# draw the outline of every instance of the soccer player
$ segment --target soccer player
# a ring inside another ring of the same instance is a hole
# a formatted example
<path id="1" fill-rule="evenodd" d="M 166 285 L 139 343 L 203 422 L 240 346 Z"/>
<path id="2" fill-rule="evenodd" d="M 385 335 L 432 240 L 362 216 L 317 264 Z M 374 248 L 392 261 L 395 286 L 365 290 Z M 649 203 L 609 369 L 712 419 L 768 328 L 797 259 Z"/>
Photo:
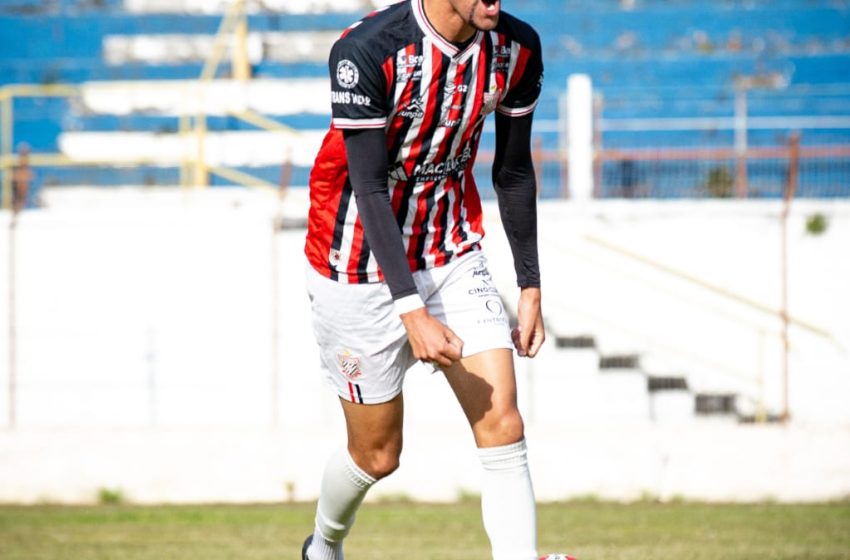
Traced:
<path id="1" fill-rule="evenodd" d="M 544 339 L 536 233 L 535 181 L 530 148 L 532 116 L 540 91 L 543 71 L 539 38 L 529 25 L 501 11 L 499 0 L 407 0 L 377 11 L 351 26 L 333 46 L 330 56 L 332 126 L 317 157 L 310 179 L 311 202 L 306 248 L 309 263 L 307 283 L 324 374 L 338 392 L 347 427 L 348 445 L 329 458 L 322 480 L 314 533 L 306 539 L 301 557 L 306 560 L 342 560 L 342 546 L 368 488 L 397 469 L 402 445 L 403 402 L 402 385 L 405 371 L 418 359 L 442 370 L 469 421 L 482 465 L 482 513 L 494 560 L 536 560 L 536 518 L 522 419 L 518 411 L 512 348 L 521 356 L 535 357 Z M 519 288 L 518 326 L 512 333 L 479 243 L 483 236 L 481 206 L 472 172 L 485 117 L 495 111 L 496 153 L 492 174 L 502 219 L 512 251 Z"/>

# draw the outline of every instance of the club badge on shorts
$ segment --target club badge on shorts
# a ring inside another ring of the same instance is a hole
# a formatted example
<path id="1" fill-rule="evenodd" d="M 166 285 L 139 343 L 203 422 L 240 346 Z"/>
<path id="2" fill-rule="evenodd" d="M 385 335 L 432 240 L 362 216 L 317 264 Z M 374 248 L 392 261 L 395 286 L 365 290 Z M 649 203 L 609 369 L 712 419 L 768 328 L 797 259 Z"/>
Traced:
<path id="1" fill-rule="evenodd" d="M 336 354 L 340 372 L 347 378 L 353 381 L 361 377 L 363 374 L 359 357 L 353 356 L 346 349 L 342 352 Z"/>

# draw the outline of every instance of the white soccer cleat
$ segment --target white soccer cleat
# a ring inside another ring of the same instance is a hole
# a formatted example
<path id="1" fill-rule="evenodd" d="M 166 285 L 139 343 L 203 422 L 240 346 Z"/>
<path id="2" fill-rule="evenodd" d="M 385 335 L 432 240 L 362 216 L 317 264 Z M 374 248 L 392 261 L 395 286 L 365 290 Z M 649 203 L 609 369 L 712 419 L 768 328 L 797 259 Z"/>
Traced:
<path id="1" fill-rule="evenodd" d="M 565 554 L 556 553 L 541 556 L 539 560 L 577 560 L 573 557 Z"/>

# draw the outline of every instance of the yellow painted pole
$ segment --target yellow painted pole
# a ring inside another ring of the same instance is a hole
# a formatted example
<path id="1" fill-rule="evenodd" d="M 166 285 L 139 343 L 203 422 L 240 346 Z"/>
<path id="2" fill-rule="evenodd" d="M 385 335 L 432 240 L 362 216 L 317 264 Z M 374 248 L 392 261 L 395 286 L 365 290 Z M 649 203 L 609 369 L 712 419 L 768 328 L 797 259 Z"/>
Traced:
<path id="1" fill-rule="evenodd" d="M 247 17 L 244 10 L 244 0 L 235 0 L 235 8 L 238 13 L 234 31 L 234 42 L 232 54 L 232 72 L 234 80 L 245 81 L 251 79 L 251 70 L 249 61 L 247 44 L 248 30 Z"/>
<path id="2" fill-rule="evenodd" d="M 194 186 L 202 188 L 209 186 L 209 175 L 205 159 L 205 145 L 207 128 L 205 115 L 202 110 L 198 112 L 195 124 L 196 148 L 196 156 L 194 170 Z"/>
<path id="3" fill-rule="evenodd" d="M 2 143 L 2 150 L 0 153 L 0 160 L 2 160 L 2 204 L 0 207 L 7 209 L 11 208 L 13 196 L 12 189 L 13 160 L 12 156 L 13 146 L 13 98 L 11 92 L 7 89 L 0 92 L 0 100 L 2 100 L 2 105 L 0 105 L 0 122 L 2 122 L 2 131 L 0 131 L 0 143 Z"/>
<path id="4" fill-rule="evenodd" d="M 190 164 L 188 156 L 188 148 L 191 130 L 190 131 L 191 124 L 189 115 L 185 112 L 180 116 L 179 123 L 179 131 L 181 146 L 180 184 L 181 188 L 185 188 L 189 186 L 190 182 Z"/>

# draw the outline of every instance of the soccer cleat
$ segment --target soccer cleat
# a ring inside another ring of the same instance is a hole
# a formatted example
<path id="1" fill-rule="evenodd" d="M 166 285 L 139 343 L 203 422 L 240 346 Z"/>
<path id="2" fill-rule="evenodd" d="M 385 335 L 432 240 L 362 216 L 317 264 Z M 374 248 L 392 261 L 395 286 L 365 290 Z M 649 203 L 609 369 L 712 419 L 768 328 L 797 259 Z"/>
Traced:
<path id="1" fill-rule="evenodd" d="M 312 542 L 313 536 L 311 533 L 305 540 L 302 547 L 302 560 L 309 560 L 307 554 L 307 550 Z"/>
<path id="2" fill-rule="evenodd" d="M 573 557 L 565 554 L 556 553 L 541 556 L 539 560 L 577 560 Z"/>

